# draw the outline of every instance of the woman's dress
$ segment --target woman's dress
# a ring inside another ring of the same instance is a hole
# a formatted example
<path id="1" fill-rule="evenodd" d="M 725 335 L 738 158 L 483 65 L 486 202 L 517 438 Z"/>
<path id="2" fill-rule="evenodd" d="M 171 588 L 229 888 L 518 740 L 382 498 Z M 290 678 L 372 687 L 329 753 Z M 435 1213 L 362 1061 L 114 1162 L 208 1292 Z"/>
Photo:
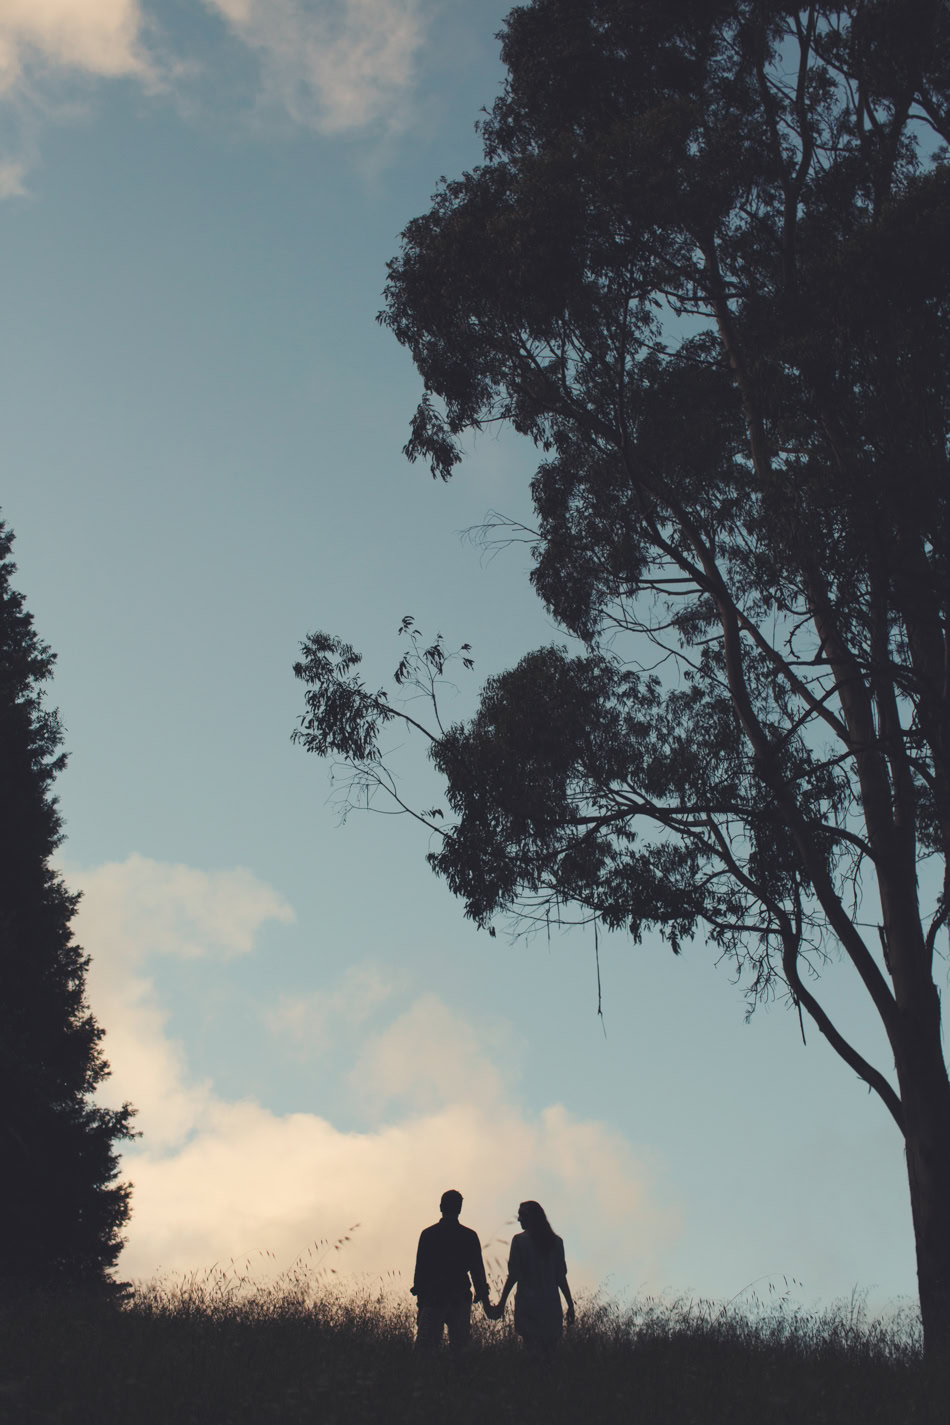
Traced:
<path id="1" fill-rule="evenodd" d="M 514 1316 L 515 1331 L 527 1340 L 542 1342 L 556 1342 L 562 1332 L 562 1311 L 559 1283 L 567 1279 L 563 1241 L 556 1236 L 548 1251 L 542 1251 L 528 1232 L 521 1232 L 512 1238 L 507 1272 L 517 1283 Z"/>

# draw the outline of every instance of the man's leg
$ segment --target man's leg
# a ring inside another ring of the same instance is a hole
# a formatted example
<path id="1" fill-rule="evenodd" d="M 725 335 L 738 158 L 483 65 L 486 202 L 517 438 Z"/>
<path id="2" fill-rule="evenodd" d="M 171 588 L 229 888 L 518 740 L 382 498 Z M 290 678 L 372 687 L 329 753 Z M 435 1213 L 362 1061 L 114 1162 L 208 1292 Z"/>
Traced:
<path id="1" fill-rule="evenodd" d="M 441 1308 L 430 1306 L 419 1306 L 417 1314 L 417 1330 L 415 1350 L 435 1355 L 441 1347 L 445 1314 Z"/>
<path id="2" fill-rule="evenodd" d="M 445 1320 L 448 1327 L 450 1348 L 454 1351 L 464 1350 L 470 1344 L 471 1324 L 470 1320 L 471 1312 L 471 1301 L 468 1296 L 450 1304 L 445 1313 Z"/>

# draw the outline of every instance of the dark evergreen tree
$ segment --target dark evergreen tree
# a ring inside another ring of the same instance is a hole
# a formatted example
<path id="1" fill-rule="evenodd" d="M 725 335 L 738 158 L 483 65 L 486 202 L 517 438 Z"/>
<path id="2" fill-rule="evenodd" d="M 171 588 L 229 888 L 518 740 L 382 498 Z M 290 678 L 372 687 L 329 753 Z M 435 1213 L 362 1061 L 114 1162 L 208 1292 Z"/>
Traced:
<path id="1" fill-rule="evenodd" d="M 91 1096 L 110 1071 L 99 1046 L 104 1034 L 86 1005 L 84 989 L 88 958 L 72 938 L 71 924 L 80 896 L 69 892 L 50 860 L 63 839 L 62 821 L 51 786 L 66 762 L 58 713 L 45 707 L 44 692 L 56 657 L 37 635 L 22 596 L 10 586 L 16 568 L 9 558 L 14 535 L 0 522 L 0 1058 L 5 1103 L 0 1112 L 0 1228 L 3 1234 L 0 1279 L 35 1285 L 108 1289 L 130 1209 L 130 1186 L 118 1182 L 117 1144 L 131 1137 L 131 1107 L 109 1110 L 94 1103 Z"/>
<path id="2" fill-rule="evenodd" d="M 927 1350 L 950 1349 L 950 1096 L 935 959 L 950 910 L 950 14 L 948 0 L 867 0 L 815 5 L 772 0 L 533 0 L 510 13 L 502 37 L 508 82 L 482 127 L 486 163 L 439 188 L 430 211 L 410 224 L 391 269 L 382 319 L 411 352 L 426 386 L 406 451 L 447 479 L 461 458 L 460 433 L 504 420 L 534 441 L 543 456 L 534 477 L 533 585 L 582 654 L 544 648 L 487 685 L 471 725 L 429 731 L 454 818 L 424 817 L 442 843 L 430 858 L 479 924 L 506 910 L 541 918 L 573 913 L 678 944 L 698 932 L 736 961 L 752 1001 L 780 992 L 882 1100 L 904 1139 Z M 362 686 L 353 649 L 322 633 L 308 638 L 297 673 L 309 686 L 299 740 L 351 762 L 358 789 L 381 785 L 404 800 L 381 760 L 380 729 L 402 713 L 397 702 Z M 894 1066 L 870 1064 L 823 1007 L 819 973 L 828 954 L 841 956 L 880 1017 Z M 445 654 L 439 643 L 412 651 L 399 679 L 438 677 Z"/>

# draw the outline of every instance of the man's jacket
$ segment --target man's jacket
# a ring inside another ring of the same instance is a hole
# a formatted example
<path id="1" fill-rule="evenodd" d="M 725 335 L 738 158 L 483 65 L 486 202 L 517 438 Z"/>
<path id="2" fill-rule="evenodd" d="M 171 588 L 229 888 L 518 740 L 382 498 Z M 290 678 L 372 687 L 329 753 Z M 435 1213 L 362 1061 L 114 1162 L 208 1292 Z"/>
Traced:
<path id="1" fill-rule="evenodd" d="M 469 1278 L 474 1287 L 476 1301 L 488 1298 L 488 1289 L 478 1235 L 454 1219 L 444 1219 L 422 1231 L 419 1240 L 412 1291 L 420 1306 L 439 1306 L 469 1294 Z"/>

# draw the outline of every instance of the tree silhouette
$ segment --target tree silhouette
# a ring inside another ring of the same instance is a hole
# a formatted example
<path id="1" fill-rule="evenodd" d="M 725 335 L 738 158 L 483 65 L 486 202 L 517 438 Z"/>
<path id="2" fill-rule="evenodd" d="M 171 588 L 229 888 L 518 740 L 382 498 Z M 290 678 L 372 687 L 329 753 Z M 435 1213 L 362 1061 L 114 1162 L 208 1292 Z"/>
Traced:
<path id="1" fill-rule="evenodd" d="M 50 861 L 62 838 L 62 821 L 50 787 L 65 764 L 59 715 L 44 705 L 44 690 L 56 657 L 37 636 L 22 596 L 10 586 L 16 567 L 9 558 L 14 535 L 0 522 L 0 981 L 0 1057 L 5 1103 L 0 1116 L 3 1170 L 0 1174 L 0 1223 L 4 1236 L 0 1279 L 50 1286 L 108 1288 L 129 1213 L 130 1186 L 117 1183 L 117 1143 L 131 1137 L 132 1108 L 108 1110 L 92 1102 L 93 1092 L 110 1072 L 99 1047 L 103 1032 L 89 1011 L 83 994 L 88 958 L 72 939 L 70 924 L 80 897 L 69 892 Z"/>
<path id="2" fill-rule="evenodd" d="M 539 917 L 571 914 L 679 943 L 700 932 L 742 971 L 752 1004 L 776 991 L 814 1022 L 840 1056 L 881 1098 L 905 1140 L 926 1349 L 950 1347 L 950 1094 L 935 973 L 938 935 L 950 912 L 950 559 L 950 164 L 950 8 L 945 0 L 800 6 L 772 0 L 536 0 L 510 12 L 502 36 L 507 85 L 481 126 L 486 163 L 456 181 L 442 181 L 428 213 L 410 223 L 390 271 L 382 320 L 411 352 L 426 387 L 405 450 L 447 480 L 461 458 L 460 433 L 504 420 L 533 441 L 543 457 L 531 484 L 537 527 L 506 531 L 533 544 L 535 590 L 582 652 L 545 647 L 486 685 L 472 723 L 428 731 L 454 819 L 426 818 L 441 841 L 429 858 L 480 925 L 501 911 Z M 326 635 L 312 635 L 295 671 L 309 685 L 297 740 L 350 762 L 359 789 L 381 786 L 402 797 L 383 765 L 380 732 L 401 706 L 362 687 L 353 650 Z M 819 970 L 827 955 L 843 955 L 876 1008 L 890 1044 L 895 1073 L 870 1063 L 841 1033 L 821 1003 Z M 414 668 L 434 696 L 440 670 L 419 643 Z"/>

